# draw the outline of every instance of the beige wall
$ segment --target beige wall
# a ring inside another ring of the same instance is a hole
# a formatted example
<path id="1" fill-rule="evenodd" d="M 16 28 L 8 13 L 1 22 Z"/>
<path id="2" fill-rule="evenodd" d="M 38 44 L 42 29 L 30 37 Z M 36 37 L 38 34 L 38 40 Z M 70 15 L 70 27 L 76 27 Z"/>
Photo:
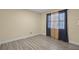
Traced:
<path id="1" fill-rule="evenodd" d="M 41 33 L 41 25 L 40 27 L 41 23 L 40 18 L 40 14 L 27 11 L 28 10 L 0 10 L 0 42 L 1 42 L 14 39 L 20 37 L 26 37 L 24 36 L 28 37 L 28 36 L 37 34 Z M 31 33 L 32 31 L 32 35 Z"/>
<path id="2" fill-rule="evenodd" d="M 79 27 L 78 23 L 79 19 L 79 9 L 77 10 L 68 10 L 68 29 L 69 41 L 71 43 L 79 45 Z M 42 20 L 42 26 L 41 31 L 42 33 L 46 33 L 46 13 L 41 14 L 42 18 L 41 16 Z M 60 11 L 58 10 L 52 10 L 54 11 L 50 11 L 53 12 Z"/>
<path id="3" fill-rule="evenodd" d="M 79 9 L 74 9 L 72 10 L 68 10 L 68 25 L 69 35 L 69 39 L 70 43 L 73 43 L 79 45 L 79 27 L 78 23 L 79 19 Z"/>
<path id="4" fill-rule="evenodd" d="M 46 35 L 46 14 L 44 13 L 42 14 L 41 15 L 41 33 Z"/>

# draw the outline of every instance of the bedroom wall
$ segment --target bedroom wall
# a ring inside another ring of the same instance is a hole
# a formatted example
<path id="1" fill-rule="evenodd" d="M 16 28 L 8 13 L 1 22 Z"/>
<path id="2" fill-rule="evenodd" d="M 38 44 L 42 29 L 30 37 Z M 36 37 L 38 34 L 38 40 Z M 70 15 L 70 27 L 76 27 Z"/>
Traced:
<path id="1" fill-rule="evenodd" d="M 27 37 L 41 33 L 41 25 L 40 27 L 41 23 L 40 18 L 40 14 L 28 11 L 29 10 L 0 10 L 0 43 L 5 42 L 12 40 L 20 39 L 26 37 Z"/>
<path id="2" fill-rule="evenodd" d="M 74 44 L 79 45 L 79 23 L 78 25 L 79 19 L 79 9 L 71 9 L 69 10 L 68 11 L 68 25 L 69 37 L 69 42 Z"/>

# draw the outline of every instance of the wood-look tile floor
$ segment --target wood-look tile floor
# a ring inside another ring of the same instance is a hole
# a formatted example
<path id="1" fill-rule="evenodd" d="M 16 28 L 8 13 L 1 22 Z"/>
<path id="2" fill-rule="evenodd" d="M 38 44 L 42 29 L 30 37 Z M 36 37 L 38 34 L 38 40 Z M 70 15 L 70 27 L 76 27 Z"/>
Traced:
<path id="1" fill-rule="evenodd" d="M 64 41 L 54 40 L 53 38 L 47 37 L 43 35 L 39 35 L 25 39 L 23 39 L 11 42 L 3 44 L 0 45 L 0 50 L 79 50 L 79 46 L 78 46 L 71 44 L 63 42 Z"/>

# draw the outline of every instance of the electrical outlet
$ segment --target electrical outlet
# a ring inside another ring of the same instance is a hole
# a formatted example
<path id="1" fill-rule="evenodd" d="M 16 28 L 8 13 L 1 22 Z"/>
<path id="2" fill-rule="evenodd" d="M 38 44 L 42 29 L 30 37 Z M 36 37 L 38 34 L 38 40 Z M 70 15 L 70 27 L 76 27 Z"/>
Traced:
<path id="1" fill-rule="evenodd" d="M 32 32 L 29 33 L 32 34 Z"/>

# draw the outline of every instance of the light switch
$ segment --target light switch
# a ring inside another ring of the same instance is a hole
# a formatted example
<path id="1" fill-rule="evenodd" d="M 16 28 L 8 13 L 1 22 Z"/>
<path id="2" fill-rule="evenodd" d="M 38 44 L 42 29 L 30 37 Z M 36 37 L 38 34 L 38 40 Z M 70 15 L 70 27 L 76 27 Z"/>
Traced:
<path id="1" fill-rule="evenodd" d="M 79 24 L 79 19 L 78 21 L 78 26 Z"/>

